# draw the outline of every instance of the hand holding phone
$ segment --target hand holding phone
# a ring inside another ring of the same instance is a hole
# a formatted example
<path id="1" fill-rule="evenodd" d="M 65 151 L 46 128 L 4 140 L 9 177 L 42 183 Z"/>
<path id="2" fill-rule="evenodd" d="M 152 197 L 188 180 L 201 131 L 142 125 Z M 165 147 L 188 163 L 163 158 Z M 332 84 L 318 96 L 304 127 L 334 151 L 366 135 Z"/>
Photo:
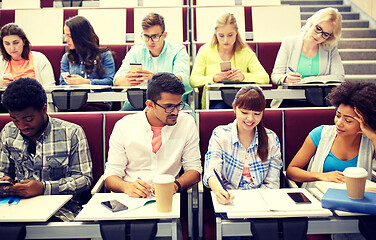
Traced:
<path id="1" fill-rule="evenodd" d="M 292 199 L 297 204 L 310 204 L 311 202 L 308 198 L 303 192 L 289 192 L 287 193 Z"/>
<path id="2" fill-rule="evenodd" d="M 130 63 L 130 71 L 135 72 L 140 71 L 138 70 L 142 70 L 142 64 L 140 63 Z"/>
<path id="3" fill-rule="evenodd" d="M 125 210 L 129 209 L 128 208 L 127 206 L 116 200 L 109 200 L 111 201 L 107 201 L 101 202 L 101 204 L 113 212 L 117 212 Z"/>

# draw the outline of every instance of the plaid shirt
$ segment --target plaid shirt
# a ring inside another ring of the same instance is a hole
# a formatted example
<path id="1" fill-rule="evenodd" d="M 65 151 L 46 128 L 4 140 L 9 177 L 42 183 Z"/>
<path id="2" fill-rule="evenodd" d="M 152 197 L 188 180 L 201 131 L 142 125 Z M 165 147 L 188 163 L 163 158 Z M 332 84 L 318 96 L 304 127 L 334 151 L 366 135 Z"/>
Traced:
<path id="1" fill-rule="evenodd" d="M 237 119 L 232 123 L 225 125 L 216 127 L 213 132 L 209 142 L 208 151 L 205 156 L 205 171 L 203 179 L 204 185 L 208 187 L 208 179 L 215 174 L 213 168 L 219 173 L 221 173 L 224 184 L 230 189 L 276 188 L 279 188 L 280 180 L 280 171 L 282 164 L 279 139 L 273 131 L 266 129 L 268 140 L 268 154 L 267 159 L 264 163 L 257 155 L 258 139 L 258 132 L 256 127 L 255 135 L 250 145 L 247 149 L 240 143 L 237 130 Z M 251 182 L 247 177 L 242 176 L 245 158 L 247 159 L 248 165 L 252 178 Z"/>
<path id="2" fill-rule="evenodd" d="M 17 181 L 22 181 L 27 179 L 31 179 L 43 182 L 45 195 L 58 194 L 73 194 L 74 197 L 54 215 L 65 221 L 73 220 L 75 216 L 81 208 L 79 201 L 79 193 L 90 188 L 92 177 L 92 163 L 88 143 L 85 134 L 81 127 L 75 124 L 58 119 L 48 117 L 48 125 L 36 142 L 36 150 L 35 154 L 31 154 L 27 151 L 30 142 L 27 137 L 23 136 L 13 122 L 8 123 L 1 132 L 0 173 L 0 177 L 8 176 Z"/>

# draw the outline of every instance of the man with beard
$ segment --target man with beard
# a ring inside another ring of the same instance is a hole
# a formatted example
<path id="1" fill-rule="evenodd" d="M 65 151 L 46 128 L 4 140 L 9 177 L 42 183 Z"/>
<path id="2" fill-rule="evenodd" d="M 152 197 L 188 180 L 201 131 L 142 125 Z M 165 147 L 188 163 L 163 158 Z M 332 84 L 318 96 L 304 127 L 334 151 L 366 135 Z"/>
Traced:
<path id="1" fill-rule="evenodd" d="M 200 180 L 200 175 L 202 170 L 201 166 L 198 134 L 194 119 L 189 114 L 178 112 L 183 109 L 184 105 L 182 97 L 185 91 L 183 83 L 173 74 L 164 72 L 155 74 L 149 81 L 147 92 L 146 110 L 138 113 L 125 116 L 116 123 L 110 138 L 108 160 L 106 164 L 105 177 L 105 184 L 106 188 L 114 192 L 123 192 L 132 197 L 146 197 L 151 195 L 151 184 L 154 176 L 161 174 L 172 174 L 176 179 L 174 186 L 176 192 L 189 187 Z M 180 177 L 179 174 L 182 166 L 184 169 L 184 173 Z"/>

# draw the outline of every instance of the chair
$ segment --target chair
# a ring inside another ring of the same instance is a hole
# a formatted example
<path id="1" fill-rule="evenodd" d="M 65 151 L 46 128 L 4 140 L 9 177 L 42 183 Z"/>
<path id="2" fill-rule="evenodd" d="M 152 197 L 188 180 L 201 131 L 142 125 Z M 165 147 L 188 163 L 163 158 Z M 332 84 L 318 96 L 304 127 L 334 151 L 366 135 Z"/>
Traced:
<path id="1" fill-rule="evenodd" d="M 146 89 L 127 89 L 127 96 L 128 100 L 133 107 L 137 109 L 144 109 L 146 106 Z"/>
<path id="2" fill-rule="evenodd" d="M 62 6 L 65 7 L 82 7 L 82 1 L 84 0 L 62 0 Z"/>
<path id="3" fill-rule="evenodd" d="M 60 89 L 56 89 L 51 92 L 52 97 L 54 105 L 60 110 L 67 111 L 76 110 L 83 106 L 87 101 L 88 97 L 88 94 L 90 90 L 78 90 Z"/>

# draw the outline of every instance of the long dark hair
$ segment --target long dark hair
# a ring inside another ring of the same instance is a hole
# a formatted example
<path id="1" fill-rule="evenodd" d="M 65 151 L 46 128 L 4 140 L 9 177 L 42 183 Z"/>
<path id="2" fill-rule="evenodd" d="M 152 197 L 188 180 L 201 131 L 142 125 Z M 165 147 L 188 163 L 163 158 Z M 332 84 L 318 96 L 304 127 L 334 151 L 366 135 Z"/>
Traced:
<path id="1" fill-rule="evenodd" d="M 30 43 L 25 33 L 21 27 L 14 23 L 8 23 L 1 28 L 0 35 L 0 50 L 4 59 L 7 61 L 11 61 L 11 57 L 4 48 L 3 39 L 6 36 L 15 35 L 19 36 L 24 43 L 23 50 L 22 54 L 21 55 L 22 58 L 28 60 L 31 49 Z"/>
<path id="2" fill-rule="evenodd" d="M 109 50 L 107 47 L 100 47 L 99 43 L 99 39 L 89 21 L 85 18 L 81 16 L 75 16 L 65 21 L 65 25 L 69 28 L 70 32 L 75 48 L 76 49 L 70 49 L 68 53 L 68 60 L 74 64 L 80 64 L 80 58 L 82 58 L 82 62 L 81 62 L 84 66 L 85 72 L 90 73 L 96 73 L 100 76 L 105 73 L 105 69 L 101 61 L 103 53 Z"/>
<path id="3" fill-rule="evenodd" d="M 263 112 L 266 106 L 265 98 L 260 88 L 255 87 L 251 86 L 247 86 L 240 89 L 236 95 L 235 100 L 234 98 L 233 104 L 234 110 L 236 107 L 240 108 L 254 111 L 258 111 Z M 258 131 L 258 146 L 257 153 L 260 158 L 263 162 L 267 160 L 268 152 L 268 139 L 266 131 L 262 121 L 262 119 L 259 124 L 256 126 Z"/>

